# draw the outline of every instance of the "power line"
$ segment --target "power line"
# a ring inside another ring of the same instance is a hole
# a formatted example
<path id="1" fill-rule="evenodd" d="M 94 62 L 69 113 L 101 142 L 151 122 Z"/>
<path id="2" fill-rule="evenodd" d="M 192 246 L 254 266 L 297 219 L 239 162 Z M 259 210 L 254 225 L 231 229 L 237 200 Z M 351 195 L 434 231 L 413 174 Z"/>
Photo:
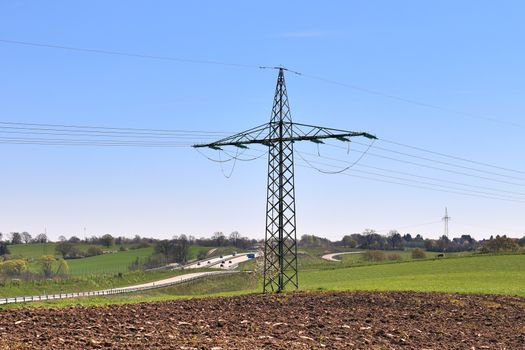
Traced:
<path id="1" fill-rule="evenodd" d="M 401 155 L 413 158 L 432 162 L 453 167 L 469 170 L 475 171 L 492 175 L 514 179 L 522 181 L 525 181 L 525 178 L 519 177 L 488 171 L 461 165 L 424 157 L 407 153 L 389 149 L 384 147 L 376 146 L 375 149 L 381 150 L 387 152 Z M 356 141 L 354 143 L 365 146 L 367 145 Z"/>
<path id="2" fill-rule="evenodd" d="M 404 147 L 416 150 L 449 158 L 462 161 L 494 168 L 511 172 L 522 173 L 520 174 L 525 174 L 525 171 L 516 170 L 504 167 L 492 165 L 487 163 L 472 160 L 464 158 L 446 154 L 429 150 L 419 147 L 404 144 L 394 141 L 383 139 L 379 139 L 384 142 Z"/>
<path id="3" fill-rule="evenodd" d="M 153 135 L 149 136 L 145 135 L 136 135 L 132 134 L 128 135 L 124 134 L 99 134 L 83 133 L 61 132 L 30 131 L 17 131 L 5 130 L 0 127 L 0 134 L 35 135 L 43 135 L 64 136 L 79 137 L 77 136 L 98 137 L 105 137 L 128 138 L 148 139 L 167 140 L 183 140 L 187 139 L 191 140 L 202 139 L 210 139 L 216 136 L 210 135 L 187 135 L 187 134 L 168 136 L 159 136 Z"/>
<path id="4" fill-rule="evenodd" d="M 513 122 L 493 118 L 453 109 L 437 105 L 419 101 L 371 89 L 326 78 L 303 73 L 301 75 L 312 79 L 325 82 L 331 84 L 340 86 L 354 90 L 399 101 L 410 104 L 432 109 L 451 113 L 475 119 L 483 120 L 495 123 L 516 126 L 523 128 L 524 125 Z"/>
<path id="5" fill-rule="evenodd" d="M 410 225 L 398 227 L 396 227 L 396 230 L 401 229 L 411 228 L 418 227 L 426 226 L 435 224 L 440 223 L 442 222 L 440 221 L 434 221 L 432 222 L 422 223 L 420 224 Z M 374 230 L 377 232 L 382 232 L 389 231 L 392 229 L 383 229 L 379 230 Z"/>
<path id="6" fill-rule="evenodd" d="M 344 168 L 334 172 L 322 170 L 323 169 L 317 169 L 319 172 L 327 174 L 336 174 L 344 172 L 348 170 L 360 162 L 362 159 L 368 152 L 374 143 L 375 141 L 374 139 L 368 146 L 364 152 L 362 152 L 361 156 L 353 162 L 348 164 L 348 166 Z M 304 159 L 301 153 L 302 152 L 296 151 L 298 155 L 304 162 L 308 163 L 308 161 Z"/>
<path id="7" fill-rule="evenodd" d="M 425 168 L 437 170 L 450 173 L 467 176 L 476 178 L 483 179 L 490 181 L 502 183 L 519 186 L 525 187 L 525 184 L 521 184 L 487 177 L 462 172 L 449 169 L 446 169 L 434 166 L 413 162 L 396 158 L 386 156 L 377 154 L 376 153 L 368 152 L 368 154 L 377 157 L 384 159 L 392 160 L 398 162 L 412 165 Z M 340 146 L 325 143 L 326 145 L 337 148 L 344 148 Z M 361 150 L 357 152 L 362 152 Z"/>
<path id="8" fill-rule="evenodd" d="M 125 131 L 133 132 L 140 131 L 156 132 L 167 133 L 188 133 L 207 134 L 216 135 L 229 134 L 228 132 L 210 131 L 189 130 L 175 129 L 154 129 L 150 128 L 110 127 L 104 126 L 82 125 L 60 124 L 52 124 L 30 123 L 18 122 L 4 121 L 0 121 L 0 124 L 5 125 L 22 125 L 26 126 L 47 127 L 73 128 L 76 129 L 89 129 L 102 130 Z"/>
<path id="9" fill-rule="evenodd" d="M 363 179 L 371 181 L 393 184 L 422 189 L 428 190 L 445 193 L 449 193 L 480 198 L 490 199 L 495 200 L 515 202 L 521 203 L 525 203 L 525 201 L 519 201 L 515 200 L 496 197 L 479 195 L 461 192 L 439 189 L 435 189 L 437 188 L 416 185 L 399 182 L 379 179 L 362 176 L 353 174 L 345 173 L 341 173 L 341 175 L 349 176 Z M 312 169 L 312 167 L 308 165 L 302 165 L 298 164 L 297 166 L 304 167 Z"/>
<path id="10" fill-rule="evenodd" d="M 55 49 L 73 51 L 78 52 L 91 53 L 129 57 L 167 61 L 183 63 L 214 65 L 256 69 L 267 68 L 284 68 L 282 67 L 271 67 L 260 65 L 237 63 L 208 60 L 204 60 L 167 56 L 125 52 L 121 51 L 86 48 L 46 43 L 40 43 L 16 40 L 0 39 L 0 43 L 13 45 Z M 290 71 L 292 72 L 312 79 L 366 93 L 423 107 L 465 116 L 470 118 L 479 119 L 495 123 L 511 125 L 521 127 L 525 127 L 518 123 L 493 118 L 479 115 L 463 111 L 456 110 L 438 105 L 398 96 L 372 89 L 330 79 L 318 76 Z"/>
<path id="11" fill-rule="evenodd" d="M 426 176 L 413 174 L 405 172 L 389 169 L 373 166 L 360 163 L 355 165 L 358 167 L 362 167 L 382 171 L 389 173 L 394 173 L 402 175 L 425 179 L 433 181 L 453 184 L 462 186 L 475 188 L 482 189 L 495 192 L 503 192 L 515 195 L 525 196 L 525 193 L 521 192 L 509 191 L 501 189 L 497 189 L 489 187 L 462 183 L 462 182 L 453 181 L 442 179 Z M 315 157 L 319 157 L 323 159 L 331 160 L 347 164 L 353 164 L 347 160 L 343 160 L 336 158 L 316 155 L 312 153 L 302 152 L 304 154 Z"/>
<path id="12" fill-rule="evenodd" d="M 472 195 L 480 195 L 483 197 L 487 198 L 487 196 L 498 196 L 498 199 L 507 200 L 525 203 L 525 199 L 517 197 L 503 195 L 481 191 L 473 190 L 467 190 L 451 186 L 436 184 L 418 180 L 408 179 L 401 177 L 394 176 L 381 174 L 376 173 L 362 170 L 351 169 L 347 171 L 349 171 L 391 179 L 403 181 L 407 181 L 411 183 L 418 183 L 427 186 L 431 186 L 444 188 L 448 190 L 461 191 L 465 194 Z M 330 164 L 324 162 L 314 161 L 308 161 L 301 157 L 301 159 L 314 169 L 320 171 L 317 167 L 313 166 L 312 163 L 333 167 L 338 167 L 338 166 Z M 346 172 L 341 174 L 347 174 Z"/>
<path id="13" fill-rule="evenodd" d="M 350 175 L 371 180 L 397 184 L 423 189 L 427 189 L 440 192 L 444 192 L 490 199 L 509 201 L 514 202 L 525 203 L 525 198 L 520 197 L 503 195 L 497 192 L 524 195 L 523 193 L 518 193 L 479 186 L 472 186 L 460 183 L 455 183 L 467 187 L 474 187 L 488 190 L 496 193 L 460 188 L 421 181 L 371 172 L 353 169 L 349 171 L 395 180 L 404 181 L 403 183 L 367 177 L 351 174 L 341 171 L 326 171 L 315 166 L 311 163 L 314 163 L 336 168 L 339 166 L 323 162 L 315 161 L 305 159 L 302 155 L 309 155 L 313 157 L 319 157 L 313 153 L 297 152 L 299 156 L 300 160 L 310 168 L 322 173 L 335 174 Z M 328 157 L 320 156 L 320 158 L 335 160 L 339 162 L 350 163 L 350 162 Z M 404 173 L 409 176 L 427 178 L 422 176 Z M 259 150 L 251 150 L 262 153 L 259 157 L 267 153 Z M 409 185 L 414 183 L 418 183 L 424 186 L 414 185 Z M 360 167 L 367 167 L 362 164 L 356 164 Z M 255 157 L 255 155 L 247 153 L 245 154 Z M 389 169 L 378 168 L 382 170 L 389 171 Z M 438 179 L 428 178 L 435 181 L 439 181 Z M 410 184 L 405 183 L 410 181 Z"/>
<path id="14" fill-rule="evenodd" d="M 167 56 L 133 53 L 118 51 L 87 48 L 76 47 L 52 44 L 21 41 L 2 39 L 0 39 L 1 43 L 25 46 L 56 49 L 100 54 L 122 56 L 147 59 L 151 59 L 167 61 L 173 61 L 182 63 L 201 64 L 227 66 L 245 68 L 255 68 L 259 69 L 260 65 L 255 65 L 236 63 L 216 61 L 206 60 L 201 60 Z"/>

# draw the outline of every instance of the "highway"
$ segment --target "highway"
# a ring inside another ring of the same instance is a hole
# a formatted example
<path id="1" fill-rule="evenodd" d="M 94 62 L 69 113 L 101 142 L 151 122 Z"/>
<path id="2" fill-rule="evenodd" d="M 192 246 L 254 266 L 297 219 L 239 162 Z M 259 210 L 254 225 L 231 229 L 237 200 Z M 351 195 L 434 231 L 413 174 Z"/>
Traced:
<path id="1" fill-rule="evenodd" d="M 254 254 L 256 257 L 256 253 L 240 253 L 233 255 L 225 255 L 221 258 L 222 257 L 215 257 L 194 262 L 181 268 L 185 269 L 208 268 L 212 268 L 231 269 L 235 268 L 239 263 L 250 260 L 247 256 L 250 254 Z"/>
<path id="2" fill-rule="evenodd" d="M 21 303 L 35 301 L 41 301 L 59 299 L 95 296 L 103 296 L 127 293 L 165 287 L 214 275 L 235 273 L 238 271 L 213 271 L 209 272 L 199 272 L 186 274 L 165 279 L 147 283 L 137 285 L 87 292 L 67 293 L 49 294 L 33 296 L 26 296 L 6 298 L 0 298 L 0 304 L 17 303 Z"/>
<path id="3" fill-rule="evenodd" d="M 224 271 L 195 272 L 147 283 L 137 285 L 87 292 L 48 294 L 32 296 L 25 296 L 6 298 L 0 298 L 0 304 L 31 302 L 32 301 L 40 301 L 69 298 L 112 295 L 165 287 L 213 275 L 234 273 L 238 271 L 232 271 L 241 263 L 250 260 L 248 255 L 256 253 L 241 253 L 233 255 L 226 255 L 222 257 L 215 257 L 195 262 L 183 267 L 174 264 L 175 268 L 189 269 L 204 268 L 210 268 L 219 269 Z"/>

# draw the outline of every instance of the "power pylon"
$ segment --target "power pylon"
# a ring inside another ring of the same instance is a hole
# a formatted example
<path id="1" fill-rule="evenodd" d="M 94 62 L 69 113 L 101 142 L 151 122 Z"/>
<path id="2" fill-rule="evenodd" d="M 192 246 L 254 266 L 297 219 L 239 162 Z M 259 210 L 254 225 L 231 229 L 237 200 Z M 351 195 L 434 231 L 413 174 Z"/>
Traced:
<path id="1" fill-rule="evenodd" d="M 206 147 L 216 150 L 222 150 L 221 147 L 230 146 L 246 149 L 251 144 L 260 144 L 268 146 L 268 171 L 266 221 L 264 256 L 264 279 L 263 292 L 282 292 L 289 284 L 298 289 L 298 282 L 296 229 L 293 144 L 299 141 L 310 141 L 321 145 L 324 139 L 336 139 L 343 142 L 350 142 L 351 137 L 362 136 L 371 139 L 377 139 L 374 135 L 364 132 L 356 132 L 322 127 L 292 122 L 285 82 L 284 73 L 287 69 L 282 67 L 272 67 L 278 70 L 277 82 L 270 122 L 211 143 L 192 145 L 197 148 Z"/>
<path id="2" fill-rule="evenodd" d="M 445 208 L 445 215 L 442 219 L 444 222 L 444 234 L 448 239 L 449 231 L 449 222 L 451 218 L 448 214 L 448 210 L 446 206 Z"/>

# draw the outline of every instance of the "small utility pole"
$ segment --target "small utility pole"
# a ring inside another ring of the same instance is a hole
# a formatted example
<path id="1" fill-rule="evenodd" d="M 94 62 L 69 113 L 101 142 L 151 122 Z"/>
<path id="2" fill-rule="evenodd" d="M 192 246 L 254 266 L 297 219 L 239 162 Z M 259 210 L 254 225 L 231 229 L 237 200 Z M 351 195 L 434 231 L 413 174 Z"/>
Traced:
<path id="1" fill-rule="evenodd" d="M 324 139 L 336 139 L 343 142 L 350 142 L 350 137 L 362 136 L 371 139 L 377 138 L 365 132 L 356 132 L 322 127 L 297 123 L 292 122 L 285 82 L 284 73 L 287 69 L 282 67 L 271 67 L 278 70 L 277 82 L 270 122 L 211 143 L 193 145 L 197 148 L 206 147 L 221 151 L 221 147 L 230 146 L 245 149 L 251 144 L 261 144 L 268 147 L 268 171 L 266 221 L 264 256 L 264 279 L 263 292 L 282 292 L 288 284 L 298 289 L 296 229 L 295 204 L 294 169 L 293 144 L 299 141 L 310 141 L 321 145 Z"/>

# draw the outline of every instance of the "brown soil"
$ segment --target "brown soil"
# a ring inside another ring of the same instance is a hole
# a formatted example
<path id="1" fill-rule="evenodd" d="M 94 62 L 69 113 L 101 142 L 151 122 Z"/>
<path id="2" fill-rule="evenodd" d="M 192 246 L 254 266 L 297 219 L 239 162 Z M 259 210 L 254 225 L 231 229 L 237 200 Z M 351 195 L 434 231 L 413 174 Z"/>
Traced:
<path id="1" fill-rule="evenodd" d="M 484 296 L 428 293 L 390 292 L 331 292 L 327 293 L 293 293 L 277 295 L 257 295 L 223 298 L 211 298 L 102 307 L 0 309 L 0 349 L 262 349 L 513 349 L 525 349 L 525 298 L 502 296 Z"/>

